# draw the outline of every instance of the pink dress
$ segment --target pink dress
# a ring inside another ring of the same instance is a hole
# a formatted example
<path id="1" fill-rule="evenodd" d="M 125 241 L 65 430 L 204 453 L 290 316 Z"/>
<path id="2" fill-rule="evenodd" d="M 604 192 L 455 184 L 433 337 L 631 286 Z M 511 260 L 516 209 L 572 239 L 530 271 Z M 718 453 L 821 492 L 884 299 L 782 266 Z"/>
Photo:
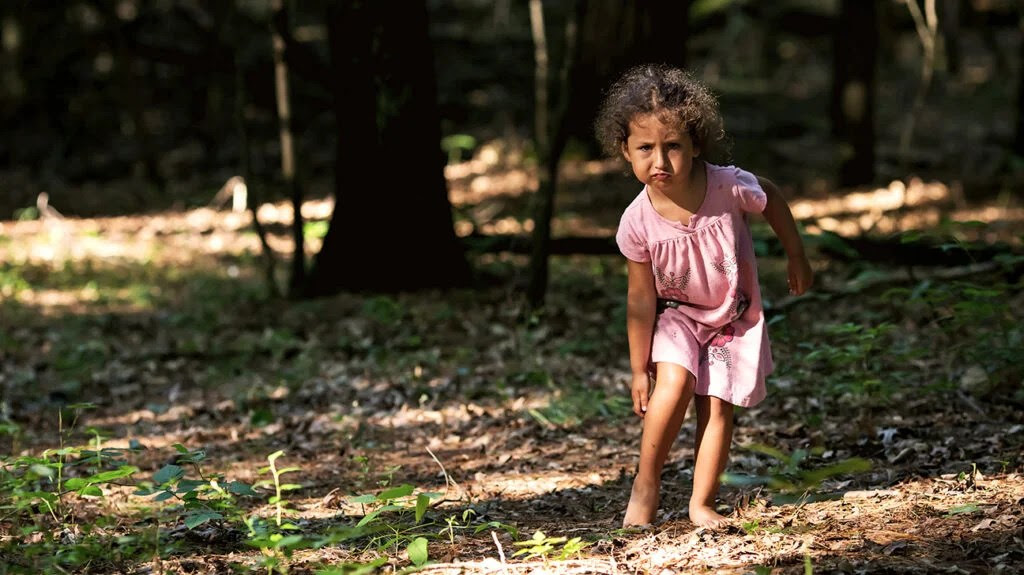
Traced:
<path id="1" fill-rule="evenodd" d="M 662 217 L 652 206 L 645 187 L 625 210 L 620 220 L 616 240 L 622 254 L 635 262 L 651 262 L 658 297 L 683 302 L 678 307 L 667 309 L 657 315 L 651 350 L 650 363 L 669 362 L 681 365 L 696 376 L 696 394 L 715 396 L 735 405 L 747 407 L 755 405 L 765 398 L 765 379 L 774 368 L 763 311 L 752 239 L 747 220 L 747 212 L 763 212 L 767 199 L 754 174 L 732 166 L 719 166 L 706 163 L 707 189 L 703 204 L 692 216 L 688 225 Z"/>

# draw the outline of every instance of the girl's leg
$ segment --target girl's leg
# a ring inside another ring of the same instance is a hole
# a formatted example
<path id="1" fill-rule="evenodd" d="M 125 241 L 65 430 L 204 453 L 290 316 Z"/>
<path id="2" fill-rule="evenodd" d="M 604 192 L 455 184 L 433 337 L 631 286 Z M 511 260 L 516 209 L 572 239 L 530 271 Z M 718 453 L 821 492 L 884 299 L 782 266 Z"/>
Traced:
<path id="1" fill-rule="evenodd" d="M 733 432 L 733 405 L 719 398 L 711 396 L 696 396 L 695 401 L 698 421 L 695 448 L 695 462 L 693 488 L 689 506 L 689 517 L 695 525 L 714 527 L 725 523 L 727 519 L 715 511 L 715 501 L 719 490 L 720 478 L 726 467 Z"/>
<path id="2" fill-rule="evenodd" d="M 672 444 L 679 432 L 690 400 L 693 395 L 695 379 L 691 373 L 680 365 L 658 362 L 654 389 L 644 416 L 638 472 L 634 481 L 629 502 L 623 522 L 623 526 L 651 524 L 654 520 L 658 509 L 661 473 Z"/>

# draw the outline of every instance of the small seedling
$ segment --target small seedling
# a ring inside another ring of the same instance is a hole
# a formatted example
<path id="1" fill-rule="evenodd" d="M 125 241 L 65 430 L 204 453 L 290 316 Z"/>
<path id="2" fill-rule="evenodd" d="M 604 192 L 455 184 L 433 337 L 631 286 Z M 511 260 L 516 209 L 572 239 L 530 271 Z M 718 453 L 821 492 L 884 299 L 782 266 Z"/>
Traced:
<path id="1" fill-rule="evenodd" d="M 528 558 L 540 557 L 545 558 L 553 557 L 560 560 L 567 559 L 578 554 L 589 545 L 579 537 L 568 539 L 564 537 L 550 537 L 538 530 L 530 540 L 513 543 L 521 549 L 512 554 L 515 556 L 524 556 Z"/>

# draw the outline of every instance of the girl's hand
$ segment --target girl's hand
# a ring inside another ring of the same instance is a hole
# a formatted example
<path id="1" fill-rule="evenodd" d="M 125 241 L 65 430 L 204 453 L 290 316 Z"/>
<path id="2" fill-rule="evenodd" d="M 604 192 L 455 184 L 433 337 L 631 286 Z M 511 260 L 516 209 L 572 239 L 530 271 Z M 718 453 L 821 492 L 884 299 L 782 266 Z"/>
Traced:
<path id="1" fill-rule="evenodd" d="M 813 272 L 806 256 L 801 256 L 794 258 L 789 258 L 788 263 L 788 278 L 789 292 L 794 295 L 801 295 L 807 291 L 813 284 Z"/>
<path id="2" fill-rule="evenodd" d="M 647 407 L 648 401 L 650 394 L 650 380 L 648 375 L 645 374 L 641 375 L 634 375 L 632 380 L 631 391 L 633 403 L 633 412 L 640 417 L 644 417 Z"/>

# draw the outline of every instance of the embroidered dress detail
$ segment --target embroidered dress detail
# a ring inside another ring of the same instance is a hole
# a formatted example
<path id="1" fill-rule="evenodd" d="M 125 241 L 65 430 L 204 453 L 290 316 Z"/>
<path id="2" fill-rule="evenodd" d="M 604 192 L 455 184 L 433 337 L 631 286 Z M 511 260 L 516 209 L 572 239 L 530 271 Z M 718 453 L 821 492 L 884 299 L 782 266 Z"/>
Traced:
<path id="1" fill-rule="evenodd" d="M 717 263 L 713 264 L 714 269 L 731 278 L 735 277 L 738 269 L 736 257 L 735 254 Z"/>
<path id="2" fill-rule="evenodd" d="M 686 224 L 664 217 L 655 210 L 644 187 L 622 214 L 616 236 L 617 244 L 622 254 L 632 261 L 650 263 L 659 300 L 674 300 L 680 304 L 659 305 L 651 346 L 650 363 L 669 362 L 681 365 L 696 377 L 696 394 L 716 396 L 736 405 L 750 407 L 762 401 L 765 395 L 765 379 L 773 369 L 769 338 L 764 319 L 753 244 L 747 219 L 749 213 L 763 211 L 767 198 L 753 174 L 732 166 L 721 166 L 705 163 L 707 187 L 704 202 Z"/>
<path id="3" fill-rule="evenodd" d="M 688 299 L 685 292 L 689 283 L 691 275 L 691 270 L 689 269 L 677 276 L 675 272 L 666 273 L 656 266 L 654 266 L 654 274 L 660 288 L 659 292 L 663 293 L 666 298 L 685 301 Z"/>

